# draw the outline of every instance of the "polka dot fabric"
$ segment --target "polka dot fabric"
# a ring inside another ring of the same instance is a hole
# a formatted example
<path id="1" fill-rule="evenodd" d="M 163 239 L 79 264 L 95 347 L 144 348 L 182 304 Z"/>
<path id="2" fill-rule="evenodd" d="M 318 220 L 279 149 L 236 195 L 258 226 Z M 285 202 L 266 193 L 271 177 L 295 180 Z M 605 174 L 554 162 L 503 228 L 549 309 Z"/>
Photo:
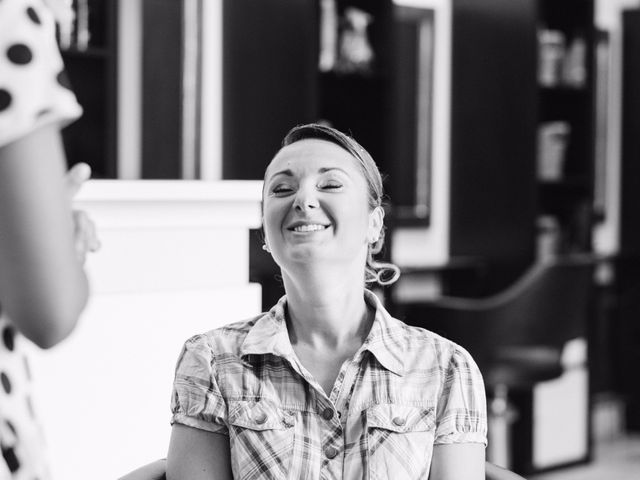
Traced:
<path id="1" fill-rule="evenodd" d="M 80 116 L 81 111 L 64 72 L 62 59 L 55 41 L 55 24 L 52 14 L 44 0 L 0 0 L 0 147 L 18 139 L 45 125 L 55 123 L 64 125 Z M 46 459 L 46 453 L 42 432 L 33 408 L 29 363 L 23 352 L 22 343 L 26 341 L 21 337 L 3 313 L 0 304 L 0 480 L 50 480 Z"/>
<path id="2" fill-rule="evenodd" d="M 47 465 L 47 456 L 43 433 L 33 407 L 29 365 L 21 344 L 26 340 L 17 333 L 8 318 L 0 312 L 0 476 L 0 480 L 50 480 Z"/>
<path id="3" fill-rule="evenodd" d="M 14 141 L 40 127 L 52 123 L 59 123 L 63 126 L 80 116 L 81 110 L 71 89 L 57 45 L 53 40 L 55 36 L 55 22 L 51 12 L 42 0 L 0 0 L 0 146 Z"/>

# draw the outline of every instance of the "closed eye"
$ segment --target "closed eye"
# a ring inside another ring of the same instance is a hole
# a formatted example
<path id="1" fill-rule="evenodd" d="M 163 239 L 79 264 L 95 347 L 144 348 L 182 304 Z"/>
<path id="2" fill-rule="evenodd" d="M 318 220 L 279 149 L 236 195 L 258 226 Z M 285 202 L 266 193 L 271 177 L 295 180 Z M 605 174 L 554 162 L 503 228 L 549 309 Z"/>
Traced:
<path id="1" fill-rule="evenodd" d="M 271 190 L 273 194 L 278 195 L 284 195 L 292 192 L 293 188 L 287 185 L 280 185 L 275 187 Z"/>
<path id="2" fill-rule="evenodd" d="M 322 189 L 327 190 L 337 190 L 342 188 L 343 186 L 342 184 L 336 183 L 327 183 L 329 184 L 321 185 L 321 187 Z"/>

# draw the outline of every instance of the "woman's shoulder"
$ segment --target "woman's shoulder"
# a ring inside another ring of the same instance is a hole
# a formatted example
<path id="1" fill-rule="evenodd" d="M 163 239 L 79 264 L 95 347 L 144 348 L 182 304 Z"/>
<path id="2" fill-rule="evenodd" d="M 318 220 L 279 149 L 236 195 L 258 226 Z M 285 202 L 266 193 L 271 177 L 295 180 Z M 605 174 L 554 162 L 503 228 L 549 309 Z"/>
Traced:
<path id="1" fill-rule="evenodd" d="M 422 345 L 432 345 L 447 350 L 455 350 L 461 348 L 461 346 L 449 339 L 439 334 L 425 328 L 407 324 L 401 320 L 394 318 L 392 319 L 401 330 L 408 341 L 412 341 Z"/>
<path id="2" fill-rule="evenodd" d="M 400 324 L 406 344 L 406 352 L 412 352 L 430 353 L 429 357 L 436 360 L 441 365 L 471 364 L 476 365 L 470 353 L 461 345 L 441 335 L 427 329 L 420 327 L 409 325 L 399 320 L 394 319 Z"/>
<path id="3" fill-rule="evenodd" d="M 185 348 L 197 350 L 202 350 L 219 353 L 230 353 L 239 351 L 247 335 L 259 320 L 264 317 L 265 313 L 260 314 L 243 320 L 232 322 L 205 332 L 196 334 L 188 338 L 185 342 Z"/>

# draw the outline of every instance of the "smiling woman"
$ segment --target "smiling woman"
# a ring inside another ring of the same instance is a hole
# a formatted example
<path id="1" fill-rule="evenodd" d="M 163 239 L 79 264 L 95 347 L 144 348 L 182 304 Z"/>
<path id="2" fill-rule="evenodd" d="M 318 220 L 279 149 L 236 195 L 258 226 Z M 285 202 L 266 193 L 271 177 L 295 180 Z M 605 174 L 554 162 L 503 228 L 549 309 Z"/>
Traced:
<path id="1" fill-rule="evenodd" d="M 374 261 L 384 242 L 382 179 L 373 159 L 355 140 L 327 126 L 303 125 L 291 130 L 266 170 L 263 194 L 263 216 L 265 246 L 281 269 L 286 295 L 268 312 L 188 339 L 178 360 L 172 398 L 173 428 L 167 463 L 167 479 L 383 478 L 458 480 L 484 479 L 484 446 L 486 442 L 486 410 L 482 376 L 466 350 L 424 329 L 410 327 L 391 317 L 376 296 L 365 287 L 369 283 L 391 283 L 399 274 L 395 266 Z"/>

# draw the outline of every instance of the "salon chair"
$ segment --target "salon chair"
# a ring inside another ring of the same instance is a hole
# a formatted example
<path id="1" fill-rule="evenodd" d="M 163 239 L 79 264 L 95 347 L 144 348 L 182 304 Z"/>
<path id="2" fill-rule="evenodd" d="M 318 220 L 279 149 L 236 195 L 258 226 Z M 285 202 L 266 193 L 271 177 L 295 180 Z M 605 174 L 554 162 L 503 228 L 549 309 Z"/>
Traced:
<path id="1" fill-rule="evenodd" d="M 422 327 L 440 334 L 458 343 L 471 353 L 483 374 L 487 386 L 493 386 L 505 383 L 515 387 L 529 385 L 533 382 L 555 378 L 562 373 L 561 354 L 565 343 L 574 338 L 585 336 L 594 264 L 593 258 L 586 255 L 573 255 L 548 260 L 534 264 L 518 279 L 503 291 L 489 297 L 475 298 L 442 297 L 431 300 L 397 305 L 394 313 L 408 324 Z"/>
<path id="2" fill-rule="evenodd" d="M 506 405 L 509 393 L 516 391 L 531 391 L 537 383 L 557 378 L 563 374 L 563 349 L 569 340 L 586 337 L 594 264 L 594 259 L 586 254 L 557 257 L 536 263 L 511 285 L 499 293 L 483 298 L 464 298 L 442 297 L 432 300 L 398 305 L 393 313 L 408 324 L 426 328 L 454 341 L 469 351 L 481 370 L 492 404 Z M 506 466 L 510 466 L 509 451 L 499 458 L 507 458 Z M 507 444 L 503 449 L 511 449 Z"/>
<path id="3" fill-rule="evenodd" d="M 166 466 L 165 460 L 159 460 L 139 468 L 119 479 L 120 480 L 166 480 L 166 477 L 164 473 Z M 486 480 L 523 480 L 523 477 L 507 470 L 496 466 L 486 461 Z"/>

